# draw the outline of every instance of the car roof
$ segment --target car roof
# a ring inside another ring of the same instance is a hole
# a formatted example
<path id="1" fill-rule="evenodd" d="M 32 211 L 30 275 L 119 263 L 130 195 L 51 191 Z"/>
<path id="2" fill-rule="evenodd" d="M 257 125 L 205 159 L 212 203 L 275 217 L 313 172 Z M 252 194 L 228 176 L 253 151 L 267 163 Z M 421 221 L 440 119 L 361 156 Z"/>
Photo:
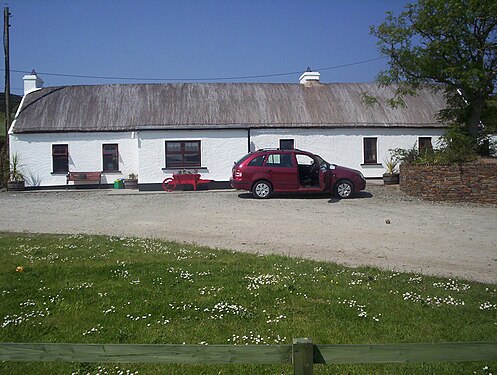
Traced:
<path id="1" fill-rule="evenodd" d="M 293 153 L 307 155 L 312 158 L 314 159 L 314 157 L 318 155 L 316 155 L 310 152 L 301 150 L 299 149 L 290 149 L 270 148 L 264 148 L 266 149 L 261 149 L 254 151 L 252 151 L 247 154 L 241 159 L 237 162 L 234 163 L 238 165 L 246 161 L 252 160 L 257 157 L 260 156 L 265 156 L 272 152 L 278 152 L 287 154 L 291 154 Z"/>
<path id="2" fill-rule="evenodd" d="M 252 152 L 253 154 L 257 153 L 272 152 L 276 151 L 281 152 L 287 152 L 291 153 L 295 152 L 313 155 L 311 152 L 305 151 L 298 149 L 289 149 L 271 148 L 268 148 L 264 149 L 260 149 L 256 151 Z"/>

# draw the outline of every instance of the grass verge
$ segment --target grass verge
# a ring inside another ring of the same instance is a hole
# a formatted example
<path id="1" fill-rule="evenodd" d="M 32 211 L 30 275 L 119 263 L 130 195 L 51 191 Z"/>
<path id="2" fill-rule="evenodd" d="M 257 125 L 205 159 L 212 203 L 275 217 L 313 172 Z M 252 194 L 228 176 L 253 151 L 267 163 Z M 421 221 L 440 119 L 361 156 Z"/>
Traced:
<path id="1" fill-rule="evenodd" d="M 2 302 L 0 306 L 0 342 L 146 343 L 159 344 L 291 344 L 293 337 L 311 337 L 317 344 L 331 344 L 474 341 L 497 340 L 497 286 L 478 283 L 377 270 L 373 268 L 348 268 L 328 263 L 277 256 L 259 256 L 148 239 L 74 235 L 65 236 L 15 234 L 0 233 L 0 291 Z M 69 363 L 26 363 L 0 362 L 0 373 L 17 374 L 33 373 L 40 374 L 163 374 L 292 374 L 291 366 L 267 366 L 215 365 L 205 366 Z M 314 374 L 429 373 L 443 374 L 464 373 L 488 374 L 497 368 L 497 363 L 466 362 L 369 365 L 315 365 Z M 15 272 L 18 266 L 24 267 L 23 272 Z"/>

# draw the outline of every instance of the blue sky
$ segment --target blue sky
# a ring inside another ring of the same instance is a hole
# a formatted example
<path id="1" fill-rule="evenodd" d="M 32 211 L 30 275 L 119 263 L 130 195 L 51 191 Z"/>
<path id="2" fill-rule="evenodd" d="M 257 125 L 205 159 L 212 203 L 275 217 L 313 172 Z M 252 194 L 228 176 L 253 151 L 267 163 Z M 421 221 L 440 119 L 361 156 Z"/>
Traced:
<path id="1" fill-rule="evenodd" d="M 369 26 L 382 23 L 388 10 L 398 14 L 407 2 L 403 0 L 285 0 L 141 0 L 86 0 L 12 0 L 7 3 L 12 14 L 10 33 L 11 70 L 21 71 L 11 73 L 11 93 L 22 94 L 22 72 L 35 69 L 45 82 L 45 86 L 114 83 L 161 82 L 190 82 L 203 79 L 219 82 L 298 82 L 299 73 L 269 77 L 243 78 L 224 80 L 219 78 L 241 77 L 303 72 L 308 66 L 321 72 L 321 82 L 372 82 L 380 70 L 386 67 L 386 59 L 335 69 L 321 69 L 348 64 L 380 57 L 374 37 L 369 34 Z M 45 73 L 86 76 L 115 77 L 120 79 L 91 79 L 50 75 Z"/>

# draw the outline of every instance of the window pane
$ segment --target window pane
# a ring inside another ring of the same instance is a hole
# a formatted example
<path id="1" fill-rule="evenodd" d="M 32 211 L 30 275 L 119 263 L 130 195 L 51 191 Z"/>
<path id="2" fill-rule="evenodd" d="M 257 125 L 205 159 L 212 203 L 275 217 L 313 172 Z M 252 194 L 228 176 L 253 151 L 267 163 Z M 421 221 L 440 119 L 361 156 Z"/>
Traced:
<path id="1" fill-rule="evenodd" d="M 113 154 L 117 152 L 117 145 L 103 145 L 103 152 L 107 154 Z"/>
<path id="2" fill-rule="evenodd" d="M 166 142 L 167 151 L 177 152 L 181 152 L 181 143 L 179 142 Z"/>
<path id="3" fill-rule="evenodd" d="M 284 150 L 288 149 L 289 150 L 294 149 L 294 140 L 292 139 L 284 139 L 280 140 L 280 149 L 284 149 Z"/>
<path id="4" fill-rule="evenodd" d="M 104 166 L 103 170 L 106 171 L 115 171 L 118 169 L 116 164 L 117 161 L 115 157 L 111 155 L 105 155 L 104 158 Z"/>
<path id="5" fill-rule="evenodd" d="M 68 146 L 66 145 L 53 145 L 52 151 L 53 155 L 66 156 L 67 154 L 67 150 Z"/>
<path id="6" fill-rule="evenodd" d="M 281 167 L 292 167 L 292 155 L 290 154 L 270 154 L 266 162 L 266 166 Z"/>
<path id="7" fill-rule="evenodd" d="M 168 154 L 166 158 L 166 165 L 169 167 L 180 167 L 183 165 L 183 161 L 182 156 L 181 154 Z"/>
<path id="8" fill-rule="evenodd" d="M 185 154 L 184 157 L 184 161 L 185 165 L 200 165 L 200 155 L 198 154 Z"/>
<path id="9" fill-rule="evenodd" d="M 279 165 L 281 162 L 281 155 L 279 154 L 270 154 L 268 157 L 266 164 L 267 165 Z"/>
<path id="10" fill-rule="evenodd" d="M 310 157 L 308 155 L 298 154 L 296 156 L 298 165 L 312 165 L 314 162 L 314 160 Z"/>
<path id="11" fill-rule="evenodd" d="M 284 167 L 292 167 L 292 155 L 290 154 L 282 154 L 281 157 L 281 166 Z"/>
<path id="12" fill-rule="evenodd" d="M 198 151 L 199 149 L 199 143 L 197 142 L 185 142 L 185 151 Z"/>
<path id="13" fill-rule="evenodd" d="M 67 159 L 61 158 L 54 158 L 53 161 L 53 172 L 68 172 L 68 164 Z"/>
<path id="14" fill-rule="evenodd" d="M 264 156 L 262 155 L 256 157 L 247 164 L 250 166 L 262 166 L 262 165 L 264 161 Z"/>

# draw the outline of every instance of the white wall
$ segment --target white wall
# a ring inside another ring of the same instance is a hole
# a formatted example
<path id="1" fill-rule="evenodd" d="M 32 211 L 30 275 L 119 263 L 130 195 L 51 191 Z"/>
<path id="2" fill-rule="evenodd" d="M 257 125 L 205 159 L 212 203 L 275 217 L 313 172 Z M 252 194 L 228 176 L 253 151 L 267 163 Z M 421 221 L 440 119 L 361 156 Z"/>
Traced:
<path id="1" fill-rule="evenodd" d="M 171 177 L 173 173 L 178 172 L 178 169 L 165 169 L 165 141 L 201 141 L 201 166 L 204 168 L 196 168 L 203 178 L 219 181 L 228 181 L 231 176 L 232 164 L 248 152 L 247 130 L 172 130 L 170 131 L 140 131 L 139 134 L 139 183 L 154 183 L 161 182 L 167 177 Z M 195 169 L 186 169 L 193 172 Z"/>
<path id="2" fill-rule="evenodd" d="M 111 183 L 118 178 L 127 178 L 130 173 L 138 173 L 138 138 L 132 138 L 132 132 L 119 132 L 114 133 L 55 133 L 33 134 L 10 134 L 10 149 L 11 155 L 17 153 L 22 164 L 27 186 L 53 186 L 66 184 L 65 174 L 52 174 L 52 144 L 67 144 L 69 155 L 69 170 L 89 172 L 96 171 L 102 171 L 102 145 L 109 143 L 118 144 L 119 160 L 119 167 L 120 173 L 102 173 L 102 183 Z"/>
<path id="3" fill-rule="evenodd" d="M 362 172 L 365 177 L 381 177 L 385 171 L 382 165 L 363 165 L 363 137 L 377 137 L 377 160 L 380 164 L 390 155 L 389 150 L 396 148 L 412 148 L 417 141 L 419 137 L 432 137 L 432 146 L 436 147 L 438 139 L 444 133 L 444 129 L 425 128 L 421 129 L 387 128 L 343 128 L 339 129 L 256 129 L 251 131 L 251 150 L 266 148 L 279 148 L 279 139 L 294 139 L 296 148 L 314 153 L 319 155 L 328 162 L 356 169 Z"/>
<path id="4" fill-rule="evenodd" d="M 196 168 L 203 178 L 219 181 L 229 181 L 233 163 L 247 153 L 248 145 L 248 130 L 166 130 L 160 131 L 82 133 L 10 134 L 11 155 L 18 152 L 27 180 L 27 186 L 46 186 L 65 185 L 66 181 L 65 174 L 52 174 L 52 144 L 68 144 L 69 152 L 69 171 L 102 171 L 102 144 L 115 143 L 119 144 L 119 163 L 120 173 L 103 173 L 102 183 L 111 183 L 118 178 L 125 178 L 131 173 L 139 174 L 139 184 L 152 183 L 159 183 L 179 170 L 165 168 L 165 141 L 181 141 L 201 140 L 201 160 L 202 168 Z M 398 148 L 410 148 L 418 141 L 418 137 L 432 137 L 432 143 L 435 148 L 438 139 L 443 133 L 444 129 L 360 128 L 340 129 L 252 129 L 250 133 L 251 149 L 278 148 L 280 139 L 294 139 L 296 148 L 316 153 L 329 162 L 360 170 L 367 177 L 381 177 L 384 172 L 383 165 L 363 166 L 363 137 L 377 137 L 378 163 L 382 163 L 389 156 L 389 149 Z"/>

